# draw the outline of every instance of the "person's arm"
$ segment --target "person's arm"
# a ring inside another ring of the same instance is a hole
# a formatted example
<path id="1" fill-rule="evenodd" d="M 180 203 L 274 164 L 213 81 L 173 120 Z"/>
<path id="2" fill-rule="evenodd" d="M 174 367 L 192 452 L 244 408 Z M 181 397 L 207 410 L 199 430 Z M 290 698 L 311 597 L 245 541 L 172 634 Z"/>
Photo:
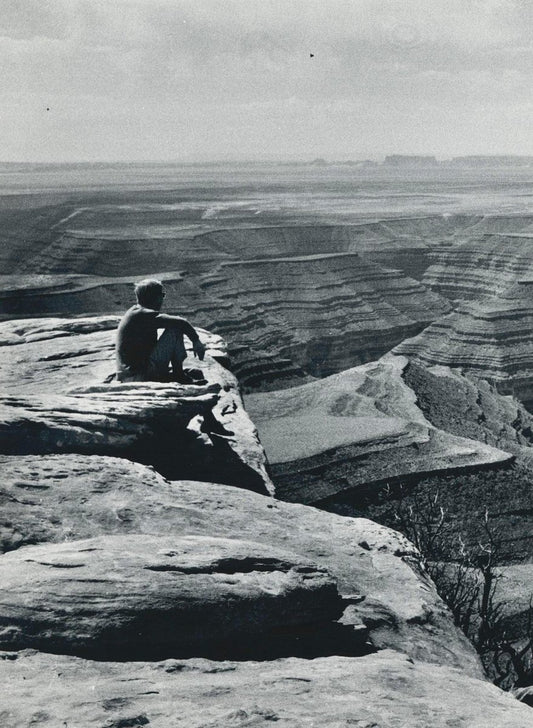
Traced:
<path id="1" fill-rule="evenodd" d="M 158 328 L 171 328 L 176 329 L 181 333 L 187 336 L 191 341 L 193 345 L 193 353 L 201 360 L 203 360 L 205 353 L 205 348 L 200 339 L 194 327 L 187 320 L 182 317 L 164 314 L 158 314 L 155 319 Z"/>

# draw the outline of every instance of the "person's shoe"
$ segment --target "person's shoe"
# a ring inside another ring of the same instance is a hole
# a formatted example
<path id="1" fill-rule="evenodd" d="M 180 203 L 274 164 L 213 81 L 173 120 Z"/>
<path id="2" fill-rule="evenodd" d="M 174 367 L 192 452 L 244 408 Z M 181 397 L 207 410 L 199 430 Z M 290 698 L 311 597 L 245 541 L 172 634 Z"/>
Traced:
<path id="1" fill-rule="evenodd" d="M 198 380 L 193 378 L 187 374 L 183 372 L 174 376 L 173 381 L 174 381 L 180 384 L 189 385 L 202 385 L 207 383 L 207 380 L 203 379 Z"/>
<path id="2" fill-rule="evenodd" d="M 205 378 L 201 369 L 189 369 L 189 368 L 185 370 L 184 369 L 184 373 L 195 381 L 196 383 L 203 384 L 207 383 L 207 380 Z"/>
<path id="3" fill-rule="evenodd" d="M 203 376 L 202 370 L 197 369 L 187 369 L 177 374 L 176 379 L 179 383 L 188 384 L 203 385 L 207 384 L 207 380 Z"/>

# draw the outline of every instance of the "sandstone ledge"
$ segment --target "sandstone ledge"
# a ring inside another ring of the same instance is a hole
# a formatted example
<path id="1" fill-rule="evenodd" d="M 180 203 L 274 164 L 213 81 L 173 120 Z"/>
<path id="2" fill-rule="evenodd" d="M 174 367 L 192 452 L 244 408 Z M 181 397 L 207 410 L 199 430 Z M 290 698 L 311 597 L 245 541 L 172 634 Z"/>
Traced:
<path id="1" fill-rule="evenodd" d="M 114 369 L 114 339 L 118 317 L 96 317 L 85 319 L 42 319 L 11 321 L 0 324 L 0 379 L 5 383 L 0 400 L 0 452 L 9 454 L 50 453 L 64 452 L 115 455 L 157 466 L 160 471 L 173 478 L 194 478 L 238 485 L 245 480 L 249 488 L 264 493 L 272 492 L 272 484 L 266 472 L 265 457 L 254 426 L 244 410 L 236 378 L 219 362 L 228 359 L 220 337 L 198 330 L 208 350 L 204 362 L 191 358 L 187 364 L 201 369 L 208 383 L 203 386 L 154 383 L 104 384 L 105 379 Z M 222 427 L 219 433 L 207 424 L 211 412 Z"/>
<path id="2" fill-rule="evenodd" d="M 529 728 L 532 724 L 531 709 L 490 684 L 466 676 L 459 670 L 417 662 L 390 650 L 361 658 L 330 657 L 311 660 L 287 659 L 266 663 L 211 662 L 199 659 L 150 663 L 97 663 L 69 657 L 45 655 L 28 651 L 17 654 L 0 652 L 0 678 L 5 691 L 0 714 L 3 728 L 29 728 L 33 726 L 73 726 L 77 728 L 129 728 L 147 726 L 182 726 L 186 728 L 220 728 L 275 725 L 288 728 L 356 726 L 360 728 L 407 726 L 411 728 L 488 728 Z"/>
<path id="3" fill-rule="evenodd" d="M 246 407 L 257 426 L 270 463 L 277 496 L 285 500 L 306 503 L 316 503 L 330 499 L 345 491 L 381 484 L 392 479 L 447 471 L 496 466 L 513 459 L 510 453 L 476 440 L 459 437 L 431 425 L 418 406 L 415 393 L 404 382 L 404 371 L 408 364 L 408 358 L 387 354 L 378 361 L 357 367 L 316 382 L 288 390 L 246 396 Z"/>
<path id="4" fill-rule="evenodd" d="M 0 598 L 0 649 L 38 648 L 45 651 L 107 659 L 160 659 L 164 657 L 210 656 L 253 653 L 260 656 L 279 630 L 311 625 L 316 629 L 338 618 L 343 609 L 334 581 L 324 569 L 282 550 L 237 539 L 215 538 L 208 536 L 155 536 L 135 534 L 104 536 L 69 543 L 28 546 L 4 555 L 0 560 L 0 578 L 3 588 Z"/>
<path id="5" fill-rule="evenodd" d="M 79 540 L 104 536 L 131 536 L 142 545 L 145 534 L 156 536 L 205 537 L 245 540 L 259 547 L 289 552 L 294 563 L 310 562 L 326 569 L 336 581 L 339 594 L 346 600 L 342 620 L 347 648 L 351 629 L 357 638 L 368 633 L 373 644 L 379 648 L 394 646 L 415 658 L 460 667 L 476 677 L 481 675 L 478 659 L 464 636 L 453 626 L 450 615 L 421 567 L 418 552 L 402 535 L 365 519 L 346 518 L 305 506 L 281 502 L 244 490 L 222 485 L 180 481 L 168 482 L 150 468 L 120 459 L 95 456 L 57 455 L 53 456 L 2 457 L 0 463 L 4 477 L 0 490 L 2 513 L 0 532 L 2 545 L 8 560 L 32 551 L 30 544 L 42 543 L 38 548 L 53 555 L 57 544 L 67 541 L 74 550 Z M 102 567 L 102 576 L 106 579 L 107 569 Z M 76 570 L 67 570 L 74 578 Z"/>

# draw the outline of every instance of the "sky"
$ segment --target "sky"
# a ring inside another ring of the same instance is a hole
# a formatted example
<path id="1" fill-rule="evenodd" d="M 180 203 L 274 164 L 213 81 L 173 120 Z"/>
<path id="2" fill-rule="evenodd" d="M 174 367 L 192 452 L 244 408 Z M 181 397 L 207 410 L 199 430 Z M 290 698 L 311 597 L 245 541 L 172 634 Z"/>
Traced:
<path id="1" fill-rule="evenodd" d="M 390 153 L 433 154 L 440 158 L 471 154 L 533 154 L 533 2 L 529 0 L 0 0 L 0 160 L 7 161 L 194 161 L 250 159 L 305 160 L 321 157 L 331 160 L 378 158 Z"/>

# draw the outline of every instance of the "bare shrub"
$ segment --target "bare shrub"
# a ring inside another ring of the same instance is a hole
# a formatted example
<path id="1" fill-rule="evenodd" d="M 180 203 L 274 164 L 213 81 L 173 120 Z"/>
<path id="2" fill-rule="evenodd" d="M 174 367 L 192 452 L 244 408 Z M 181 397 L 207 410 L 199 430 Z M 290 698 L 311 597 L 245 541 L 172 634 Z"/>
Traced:
<path id="1" fill-rule="evenodd" d="M 498 586 L 502 577 L 499 569 L 501 546 L 498 536 L 491 527 L 488 509 L 484 513 L 481 531 L 484 537 L 475 544 L 467 544 L 461 534 L 456 533 L 452 521 L 443 505 L 439 490 L 409 493 L 402 486 L 397 494 L 386 488 L 384 496 L 390 504 L 392 498 L 396 504 L 388 523 L 405 534 L 421 552 L 428 572 L 434 582 L 441 597 L 451 610 L 455 623 L 472 642 L 480 656 L 487 674 L 495 684 L 506 690 L 533 684 L 533 594 L 530 599 L 526 618 L 527 624 L 523 634 L 511 636 L 507 624 L 505 609 Z"/>

